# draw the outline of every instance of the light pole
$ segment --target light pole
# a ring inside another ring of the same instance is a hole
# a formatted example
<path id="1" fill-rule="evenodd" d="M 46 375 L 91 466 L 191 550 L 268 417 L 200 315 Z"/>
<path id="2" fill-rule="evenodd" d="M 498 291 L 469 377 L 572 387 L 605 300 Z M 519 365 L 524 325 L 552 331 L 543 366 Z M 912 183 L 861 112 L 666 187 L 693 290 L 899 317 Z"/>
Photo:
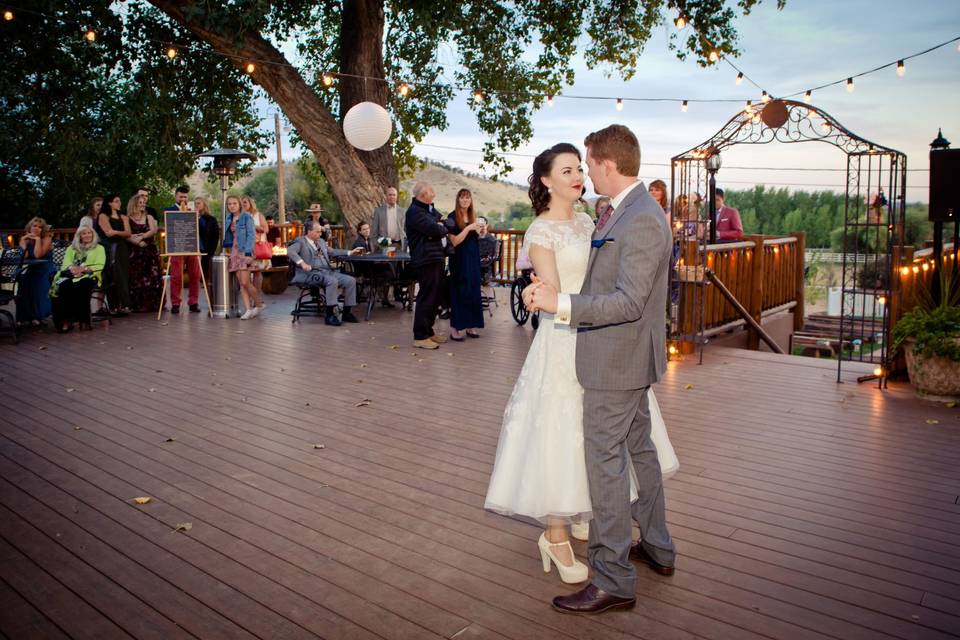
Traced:
<path id="1" fill-rule="evenodd" d="M 716 172 L 722 167 L 722 160 L 718 150 L 714 148 L 711 148 L 705 162 L 709 177 L 708 209 L 710 226 L 709 227 L 709 244 L 715 244 L 717 240 L 716 229 L 716 183 L 715 178 Z"/>

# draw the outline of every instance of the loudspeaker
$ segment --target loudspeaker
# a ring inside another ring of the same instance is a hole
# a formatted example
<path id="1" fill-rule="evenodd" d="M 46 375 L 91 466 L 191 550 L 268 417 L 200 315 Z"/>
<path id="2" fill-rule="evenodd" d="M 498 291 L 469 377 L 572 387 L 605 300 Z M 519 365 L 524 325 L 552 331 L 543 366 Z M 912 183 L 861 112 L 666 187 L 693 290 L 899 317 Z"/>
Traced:
<path id="1" fill-rule="evenodd" d="M 930 151 L 930 182 L 929 205 L 929 220 L 935 222 L 956 222 L 960 213 L 960 149 L 945 149 Z"/>

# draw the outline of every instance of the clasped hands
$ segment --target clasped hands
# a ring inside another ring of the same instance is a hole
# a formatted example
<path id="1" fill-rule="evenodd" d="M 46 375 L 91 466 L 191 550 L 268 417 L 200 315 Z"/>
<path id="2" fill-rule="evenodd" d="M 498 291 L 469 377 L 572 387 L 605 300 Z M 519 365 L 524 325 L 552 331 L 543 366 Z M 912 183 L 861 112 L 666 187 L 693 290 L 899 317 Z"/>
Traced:
<path id="1" fill-rule="evenodd" d="M 542 310 L 548 313 L 555 313 L 557 309 L 557 289 L 550 284 L 543 281 L 535 275 L 533 275 L 531 284 L 524 288 L 522 295 L 523 302 L 527 309 L 532 313 Z"/>

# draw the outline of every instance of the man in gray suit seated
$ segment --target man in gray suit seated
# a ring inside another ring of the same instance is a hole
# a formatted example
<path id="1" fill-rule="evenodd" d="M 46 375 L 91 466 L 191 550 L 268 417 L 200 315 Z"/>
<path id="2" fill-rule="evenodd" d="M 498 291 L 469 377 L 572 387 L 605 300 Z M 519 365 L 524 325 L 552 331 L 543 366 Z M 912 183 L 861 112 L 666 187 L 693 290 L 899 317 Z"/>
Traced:
<path id="1" fill-rule="evenodd" d="M 287 258 L 296 265 L 296 272 L 291 282 L 295 284 L 319 288 L 323 287 L 327 304 L 326 309 L 325 323 L 334 326 L 341 326 L 341 319 L 337 318 L 335 311 L 337 306 L 338 289 L 342 287 L 344 294 L 344 303 L 342 321 L 355 323 L 359 320 L 352 314 L 351 309 L 356 303 L 356 280 L 351 276 L 338 271 L 332 265 L 326 243 L 321 237 L 324 227 L 311 219 L 304 223 L 305 234 L 297 239 L 288 247 Z"/>

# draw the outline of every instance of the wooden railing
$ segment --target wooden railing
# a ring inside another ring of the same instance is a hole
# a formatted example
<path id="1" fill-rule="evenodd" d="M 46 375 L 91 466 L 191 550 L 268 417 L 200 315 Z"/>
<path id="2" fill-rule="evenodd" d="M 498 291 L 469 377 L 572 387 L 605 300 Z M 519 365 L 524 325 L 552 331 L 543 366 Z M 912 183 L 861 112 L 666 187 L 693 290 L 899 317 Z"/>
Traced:
<path id="1" fill-rule="evenodd" d="M 712 271 L 758 322 L 765 316 L 794 308 L 794 329 L 802 328 L 804 300 L 804 234 L 798 233 L 787 237 L 748 236 L 740 242 L 706 245 L 706 267 Z M 691 335 L 698 333 L 699 323 L 697 298 L 703 296 L 703 334 L 709 336 L 746 323 L 717 289 L 703 283 L 702 274 L 696 274 L 697 246 L 695 241 L 687 241 L 682 248 L 678 268 L 679 273 L 693 274 L 693 277 L 682 278 L 680 285 L 681 297 L 679 327 L 682 334 Z M 752 332 L 747 342 L 750 348 L 757 348 L 760 337 Z M 696 291 L 695 287 L 703 287 L 702 292 Z"/>
<path id="2" fill-rule="evenodd" d="M 890 327 L 891 331 L 900 318 L 924 300 L 931 290 L 935 271 L 935 264 L 932 248 L 914 250 L 912 246 L 894 247 L 895 255 L 894 264 L 902 265 L 896 273 L 892 274 L 895 284 L 890 303 Z M 953 271 L 959 258 L 952 242 L 944 243 L 942 262 L 942 269 Z"/>

